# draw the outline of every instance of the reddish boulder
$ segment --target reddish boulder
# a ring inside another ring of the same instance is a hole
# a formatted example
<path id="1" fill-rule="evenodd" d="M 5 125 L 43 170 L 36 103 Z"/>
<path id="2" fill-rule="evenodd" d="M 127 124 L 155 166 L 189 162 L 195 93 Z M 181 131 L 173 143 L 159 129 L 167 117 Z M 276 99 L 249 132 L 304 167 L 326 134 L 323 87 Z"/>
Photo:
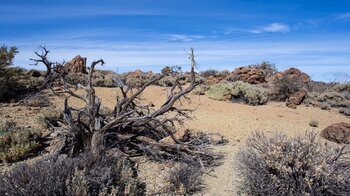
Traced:
<path id="1" fill-rule="evenodd" d="M 310 82 L 310 76 L 305 73 L 300 71 L 299 69 L 295 68 L 292 67 L 282 72 L 279 72 L 275 74 L 267 79 L 268 81 L 272 81 L 276 79 L 280 79 L 286 76 L 288 76 L 292 78 L 296 78 L 303 83 L 306 84 Z"/>
<path id="2" fill-rule="evenodd" d="M 305 98 L 307 94 L 307 91 L 303 90 L 299 91 L 293 94 L 288 98 L 286 104 L 288 105 L 286 106 L 291 105 L 300 105 L 303 101 Z"/>
<path id="3" fill-rule="evenodd" d="M 65 62 L 64 69 L 66 73 L 81 73 L 86 74 L 88 73 L 86 69 L 86 58 L 84 58 L 79 55 L 78 55 L 75 57 L 70 61 L 66 63 Z"/>
<path id="4" fill-rule="evenodd" d="M 215 76 L 209 76 L 206 81 L 206 84 L 209 85 L 213 85 L 219 83 L 222 79 Z"/>
<path id="5" fill-rule="evenodd" d="M 323 130 L 321 131 L 320 136 L 330 141 L 338 143 L 350 144 L 350 124 L 348 123 L 337 123 L 329 126 Z"/>
<path id="6" fill-rule="evenodd" d="M 252 84 L 257 84 L 266 83 L 265 73 L 264 70 L 256 68 L 244 67 L 240 67 L 238 68 L 237 68 L 232 72 L 230 77 L 234 79 L 232 80 L 238 81 L 236 80 L 246 82 Z"/>

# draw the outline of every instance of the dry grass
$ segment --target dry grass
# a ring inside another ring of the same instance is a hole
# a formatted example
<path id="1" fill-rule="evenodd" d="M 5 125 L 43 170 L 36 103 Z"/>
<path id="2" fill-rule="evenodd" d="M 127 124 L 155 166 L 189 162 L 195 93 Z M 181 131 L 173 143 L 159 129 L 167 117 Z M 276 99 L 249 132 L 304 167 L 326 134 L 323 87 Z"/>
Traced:
<path id="1" fill-rule="evenodd" d="M 350 191 L 350 159 L 349 157 L 350 153 L 342 148 L 318 141 L 315 133 L 308 133 L 303 137 L 297 137 L 289 138 L 283 134 L 277 134 L 269 137 L 260 132 L 256 132 L 247 140 L 246 147 L 239 151 L 236 157 L 238 163 L 237 170 L 241 178 L 240 187 L 240 192 L 249 195 L 347 195 Z"/>

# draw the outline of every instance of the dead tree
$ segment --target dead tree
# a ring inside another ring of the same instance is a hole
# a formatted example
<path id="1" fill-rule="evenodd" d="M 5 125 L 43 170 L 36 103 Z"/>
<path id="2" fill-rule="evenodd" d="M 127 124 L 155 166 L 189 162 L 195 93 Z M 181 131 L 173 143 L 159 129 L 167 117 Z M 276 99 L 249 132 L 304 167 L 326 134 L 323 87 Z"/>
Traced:
<path id="1" fill-rule="evenodd" d="M 68 99 L 65 99 L 64 106 L 64 119 L 58 120 L 56 124 L 53 128 L 61 138 L 60 144 L 56 150 L 59 153 L 65 153 L 73 155 L 81 151 L 91 151 L 94 153 L 103 153 L 111 150 L 128 156 L 147 155 L 157 160 L 170 159 L 181 159 L 187 161 L 194 161 L 204 166 L 203 162 L 211 161 L 213 158 L 202 145 L 195 145 L 193 141 L 179 141 L 173 134 L 177 131 L 175 127 L 189 117 L 190 110 L 175 106 L 182 98 L 189 99 L 185 96 L 194 89 L 197 84 L 195 77 L 195 71 L 196 63 L 193 48 L 189 55 L 191 62 L 191 77 L 190 84 L 184 88 L 180 83 L 178 78 L 176 79 L 170 90 L 165 102 L 157 109 L 150 108 L 148 105 L 141 104 L 140 100 L 142 92 L 151 85 L 159 81 L 170 73 L 165 73 L 153 76 L 149 81 L 140 88 L 135 90 L 120 81 L 116 81 L 117 86 L 119 93 L 116 99 L 116 104 L 112 113 L 107 115 L 101 112 L 101 100 L 95 95 L 95 90 L 92 83 L 95 66 L 99 64 L 104 64 L 104 60 L 100 60 L 92 62 L 89 70 L 87 85 L 82 87 L 86 91 L 85 96 L 80 95 L 73 90 L 73 86 L 66 82 L 63 74 L 53 67 L 51 67 L 52 73 L 47 76 L 47 87 L 53 87 L 49 84 L 59 79 L 63 86 L 64 92 L 83 101 L 86 107 L 80 108 L 73 108 L 68 105 Z M 35 62 L 41 62 L 45 64 L 52 65 L 46 58 L 46 53 L 43 55 L 37 55 L 42 59 Z M 170 143 L 159 142 L 166 137 L 171 137 L 174 141 Z"/>

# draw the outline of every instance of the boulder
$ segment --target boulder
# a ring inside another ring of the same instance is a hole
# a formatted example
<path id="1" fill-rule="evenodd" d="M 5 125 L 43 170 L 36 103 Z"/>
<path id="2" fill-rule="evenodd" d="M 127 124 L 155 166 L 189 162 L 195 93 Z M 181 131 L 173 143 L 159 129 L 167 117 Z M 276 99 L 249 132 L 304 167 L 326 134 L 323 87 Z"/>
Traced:
<path id="1" fill-rule="evenodd" d="M 230 77 L 234 80 L 237 81 L 241 81 L 246 82 L 252 84 L 257 84 L 266 83 L 265 73 L 264 70 L 256 68 L 244 67 L 240 67 L 238 68 L 237 68 L 232 72 Z"/>
<path id="2" fill-rule="evenodd" d="M 213 85 L 219 83 L 222 79 L 215 76 L 209 76 L 206 81 L 206 84 L 209 85 Z"/>
<path id="3" fill-rule="evenodd" d="M 75 57 L 70 61 L 64 64 L 64 69 L 66 73 L 81 73 L 86 74 L 88 73 L 86 69 L 86 60 L 85 56 L 84 58 L 79 55 L 78 55 Z"/>
<path id="4" fill-rule="evenodd" d="M 305 98 L 307 94 L 307 91 L 303 90 L 302 90 L 300 91 L 299 91 L 291 95 L 287 100 L 286 104 L 287 106 L 290 105 L 300 105 L 303 101 Z"/>
<path id="5" fill-rule="evenodd" d="M 279 72 L 275 74 L 267 79 L 268 81 L 272 81 L 276 79 L 280 79 L 284 77 L 284 76 L 288 76 L 292 78 L 298 78 L 298 80 L 305 84 L 309 83 L 310 81 L 310 76 L 305 73 L 300 71 L 299 69 L 295 68 L 292 67 L 282 72 Z"/>
<path id="6" fill-rule="evenodd" d="M 173 134 L 176 139 L 180 141 L 184 141 L 188 139 L 189 137 L 189 130 L 187 129 L 183 130 L 181 130 L 177 131 Z M 169 144 L 175 144 L 175 142 L 172 138 L 171 136 L 168 136 L 164 138 L 159 141 L 160 143 Z"/>
<path id="7" fill-rule="evenodd" d="M 320 136 L 328 140 L 333 142 L 346 144 L 350 144 L 350 124 L 342 122 L 343 123 L 339 123 L 333 124 L 321 131 Z"/>

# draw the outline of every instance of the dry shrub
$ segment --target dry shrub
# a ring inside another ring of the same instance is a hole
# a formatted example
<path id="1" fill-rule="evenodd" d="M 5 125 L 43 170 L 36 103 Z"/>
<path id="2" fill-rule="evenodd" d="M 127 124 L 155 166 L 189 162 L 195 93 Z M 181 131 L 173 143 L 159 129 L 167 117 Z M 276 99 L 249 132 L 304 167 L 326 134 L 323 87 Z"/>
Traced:
<path id="1" fill-rule="evenodd" d="M 34 95 L 32 96 L 31 96 L 24 100 L 23 101 L 26 106 L 33 107 L 48 107 L 52 104 L 51 103 L 47 96 L 41 95 Z"/>
<path id="2" fill-rule="evenodd" d="M 5 162 L 14 162 L 22 159 L 26 157 L 31 153 L 40 147 L 39 140 L 40 138 L 40 134 L 36 132 L 29 130 L 2 130 L 0 136 L 0 161 Z"/>
<path id="3" fill-rule="evenodd" d="M 302 82 L 302 79 L 298 77 L 292 77 L 286 74 L 281 77 L 277 77 L 272 81 L 271 98 L 273 100 L 280 101 L 284 101 L 288 98 L 293 94 L 305 88 L 306 86 L 306 84 Z"/>
<path id="4" fill-rule="evenodd" d="M 338 84 L 334 83 L 329 83 L 317 81 L 310 81 L 307 86 L 308 91 L 310 92 L 323 93 L 331 90 Z"/>
<path id="5" fill-rule="evenodd" d="M 52 157 L 32 164 L 21 164 L 6 173 L 0 174 L 0 195 L 63 195 L 144 195 L 144 185 L 137 177 L 137 173 L 135 169 L 134 163 L 127 159 L 122 157 L 100 156 L 89 154 L 83 154 L 77 157 L 65 159 Z"/>
<path id="6" fill-rule="evenodd" d="M 52 108 L 48 108 L 40 111 L 42 112 L 36 116 L 35 121 L 38 126 L 42 128 L 50 128 L 50 125 L 57 125 L 57 120 L 62 119 L 63 119 L 63 115 L 62 111 L 57 109 Z"/>
<path id="7" fill-rule="evenodd" d="M 165 181 L 167 182 L 167 186 L 165 188 L 164 192 L 167 194 L 171 193 L 175 195 L 188 195 L 193 193 L 202 189 L 203 183 L 202 177 L 203 173 L 199 165 L 192 165 L 183 163 L 175 166 L 169 171 L 167 176 L 166 177 Z"/>
<path id="8" fill-rule="evenodd" d="M 210 87 L 210 88 L 207 92 L 206 90 L 206 95 L 210 98 L 217 100 L 223 100 L 232 99 L 232 101 L 242 101 L 250 105 L 261 105 L 267 103 L 267 102 L 269 98 L 269 94 L 268 90 L 262 87 L 261 87 L 240 81 L 236 81 L 238 82 L 228 83 L 219 83 Z"/>
<path id="9" fill-rule="evenodd" d="M 277 72 L 277 68 L 276 68 L 275 64 L 273 64 L 269 62 L 263 62 L 261 63 L 250 65 L 249 64 L 248 68 L 253 68 L 260 69 L 264 71 L 264 77 L 269 77 L 273 75 Z"/>
<path id="10" fill-rule="evenodd" d="M 205 85 L 198 85 L 197 88 L 196 86 L 192 92 L 194 95 L 204 95 L 205 93 L 209 88 L 209 86 Z"/>
<path id="11" fill-rule="evenodd" d="M 343 114 L 347 116 L 350 116 L 350 109 L 348 108 L 340 108 L 339 111 L 339 113 Z"/>
<path id="12" fill-rule="evenodd" d="M 216 76 L 219 72 L 217 70 L 211 69 L 210 69 L 200 72 L 200 76 L 206 78 L 208 78 L 210 76 Z"/>
<path id="13" fill-rule="evenodd" d="M 309 123 L 310 126 L 313 127 L 318 127 L 319 123 L 319 122 L 315 120 L 311 120 Z"/>
<path id="14" fill-rule="evenodd" d="M 316 133 L 308 133 L 303 137 L 288 138 L 285 134 L 275 134 L 271 138 L 260 132 L 255 132 L 251 137 L 247 139 L 246 147 L 240 150 L 236 156 L 237 164 L 237 171 L 241 177 L 240 186 L 241 193 L 248 195 L 347 195 L 350 191 L 350 153 L 343 148 L 316 140 Z"/>

